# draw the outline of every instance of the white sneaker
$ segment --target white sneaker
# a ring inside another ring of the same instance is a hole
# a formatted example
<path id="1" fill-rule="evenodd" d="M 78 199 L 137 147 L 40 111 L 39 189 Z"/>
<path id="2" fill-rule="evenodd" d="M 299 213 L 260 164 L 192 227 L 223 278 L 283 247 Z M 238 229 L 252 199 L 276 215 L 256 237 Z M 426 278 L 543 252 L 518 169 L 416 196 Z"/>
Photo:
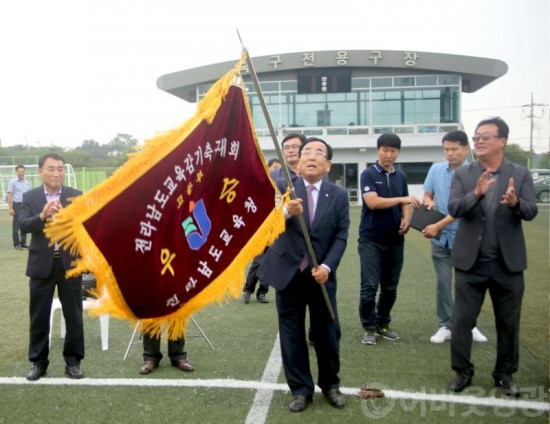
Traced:
<path id="1" fill-rule="evenodd" d="M 444 327 L 440 327 L 436 333 L 429 339 L 433 343 L 439 344 L 443 343 L 447 340 L 451 340 L 451 332 L 448 328 Z"/>
<path id="2" fill-rule="evenodd" d="M 478 328 L 476 327 L 475 326 L 472 330 L 472 337 L 474 341 L 479 342 L 487 342 L 488 340 L 486 336 L 482 334 Z"/>

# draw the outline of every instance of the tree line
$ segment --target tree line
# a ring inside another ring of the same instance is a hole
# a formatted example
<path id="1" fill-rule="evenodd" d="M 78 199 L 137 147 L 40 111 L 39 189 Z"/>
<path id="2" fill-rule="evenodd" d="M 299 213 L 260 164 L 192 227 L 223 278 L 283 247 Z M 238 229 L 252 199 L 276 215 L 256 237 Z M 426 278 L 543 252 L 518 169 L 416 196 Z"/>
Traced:
<path id="1" fill-rule="evenodd" d="M 134 153 L 139 143 L 136 138 L 128 134 L 118 133 L 109 143 L 101 144 L 95 140 L 84 140 L 81 146 L 70 149 L 59 146 L 39 147 L 33 147 L 21 145 L 6 147 L 0 147 L 0 165 L 36 164 L 37 158 L 46 153 L 53 152 L 60 154 L 75 168 L 91 167 L 116 168 L 122 165 L 127 159 L 129 153 Z M 516 144 L 510 143 L 505 150 L 505 154 L 508 159 L 519 164 L 532 168 L 550 168 L 550 152 L 534 155 L 532 159 L 529 151 L 522 148 Z"/>
<path id="2" fill-rule="evenodd" d="M 73 148 L 66 148 L 59 146 L 34 147 L 32 146 L 18 145 L 7 147 L 0 147 L 0 165 L 36 164 L 39 157 L 46 153 L 52 152 L 60 154 L 69 163 L 75 168 L 89 167 L 116 168 L 122 165 L 127 159 L 129 153 L 134 153 L 138 144 L 138 140 L 134 137 L 128 134 L 118 133 L 109 143 L 101 144 L 95 140 L 84 140 L 80 146 Z"/>

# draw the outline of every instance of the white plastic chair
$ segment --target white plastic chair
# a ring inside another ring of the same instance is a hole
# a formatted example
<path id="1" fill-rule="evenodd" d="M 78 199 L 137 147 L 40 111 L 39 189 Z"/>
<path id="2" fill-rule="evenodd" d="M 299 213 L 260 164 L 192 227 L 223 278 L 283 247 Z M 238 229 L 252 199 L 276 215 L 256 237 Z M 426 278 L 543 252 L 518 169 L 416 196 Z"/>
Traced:
<path id="1" fill-rule="evenodd" d="M 66 332 L 66 326 L 64 317 L 62 311 L 62 306 L 60 301 L 58 298 L 54 298 L 52 304 L 50 319 L 50 327 L 49 340 L 51 346 L 51 341 L 53 324 L 53 320 L 55 311 L 59 309 L 60 311 L 60 337 L 64 339 Z M 109 316 L 106 314 L 104 314 L 99 316 L 101 334 L 101 338 L 102 350 L 108 350 L 109 334 Z M 83 300 L 83 310 L 89 309 L 95 306 L 98 300 L 92 299 Z"/>

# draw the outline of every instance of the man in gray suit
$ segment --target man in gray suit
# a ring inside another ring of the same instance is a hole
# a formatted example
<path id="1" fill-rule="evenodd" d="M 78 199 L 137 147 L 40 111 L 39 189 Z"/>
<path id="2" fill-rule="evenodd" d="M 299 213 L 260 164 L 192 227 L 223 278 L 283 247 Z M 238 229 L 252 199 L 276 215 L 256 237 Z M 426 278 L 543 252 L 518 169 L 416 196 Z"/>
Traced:
<path id="1" fill-rule="evenodd" d="M 26 274 L 29 278 L 30 300 L 29 307 L 30 325 L 29 359 L 33 365 L 27 377 L 28 381 L 36 381 L 45 375 L 49 362 L 49 340 L 51 307 L 56 286 L 64 315 L 67 329 L 63 350 L 63 355 L 66 363 L 65 374 L 71 379 L 82 379 L 83 375 L 80 369 L 80 362 L 84 357 L 84 342 L 82 308 L 82 285 L 80 276 L 66 279 L 65 272 L 72 267 L 71 263 L 76 259 L 69 251 L 60 249 L 55 245 L 49 245 L 50 241 L 43 232 L 46 222 L 50 221 L 58 210 L 68 205 L 70 199 L 83 193 L 78 190 L 64 185 L 65 162 L 62 157 L 54 153 L 49 153 L 39 158 L 38 171 L 44 185 L 28 191 L 24 194 L 20 214 L 20 227 L 22 231 L 32 235 L 29 251 Z"/>
<path id="2" fill-rule="evenodd" d="M 340 330 L 336 302 L 336 270 L 346 248 L 350 222 L 349 215 L 349 204 L 346 191 L 340 187 L 327 181 L 325 177 L 331 167 L 332 149 L 323 139 L 309 138 L 300 147 L 299 176 L 294 181 L 297 199 L 291 200 L 285 208 L 286 229 L 267 251 L 258 272 L 260 279 L 269 282 L 276 290 L 276 297 L 282 358 L 286 379 L 293 396 L 289 409 L 293 412 L 301 412 L 311 403 L 315 389 L 310 368 L 305 326 L 306 308 L 308 308 L 312 324 L 311 335 L 318 362 L 318 384 L 331 407 L 344 408 L 345 400 L 339 389 L 340 384 L 339 371 L 340 366 L 339 351 Z M 313 267 L 298 217 L 303 214 L 319 266 Z M 334 314 L 334 320 L 330 315 L 322 290 L 321 285 L 325 286 Z M 287 184 L 284 180 L 277 180 L 279 189 L 284 192 Z"/>
<path id="3" fill-rule="evenodd" d="M 497 332 L 497 357 L 493 373 L 496 388 L 511 397 L 519 397 L 520 392 L 512 377 L 519 367 L 519 328 L 521 305 L 524 289 L 524 271 L 527 266 L 525 239 L 522 228 L 522 220 L 531 221 L 537 214 L 533 182 L 529 170 L 508 160 L 504 156 L 509 130 L 508 125 L 499 117 L 482 121 L 477 125 L 473 139 L 478 161 L 456 170 L 452 182 L 448 208 L 449 214 L 460 221 L 451 255 L 451 261 L 455 269 L 455 298 L 451 336 L 451 367 L 457 374 L 448 388 L 457 393 L 470 385 L 474 372 L 474 366 L 470 361 L 472 341 L 472 332 L 488 289 L 492 300 Z"/>

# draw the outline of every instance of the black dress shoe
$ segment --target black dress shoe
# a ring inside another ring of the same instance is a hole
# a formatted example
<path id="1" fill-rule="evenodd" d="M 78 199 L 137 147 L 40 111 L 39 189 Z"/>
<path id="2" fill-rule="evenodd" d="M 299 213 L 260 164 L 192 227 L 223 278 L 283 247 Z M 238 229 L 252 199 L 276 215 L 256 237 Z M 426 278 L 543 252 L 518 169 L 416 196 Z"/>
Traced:
<path id="1" fill-rule="evenodd" d="M 511 378 L 503 378 L 501 379 L 495 379 L 495 388 L 503 393 L 507 396 L 517 398 L 520 396 L 520 391 L 519 387 L 515 384 Z"/>
<path id="2" fill-rule="evenodd" d="M 31 381 L 35 381 L 46 375 L 46 369 L 45 367 L 41 367 L 35 364 L 34 363 L 31 369 L 26 378 L 27 380 Z"/>
<path id="3" fill-rule="evenodd" d="M 180 359 L 172 362 L 172 366 L 173 366 L 185 372 L 190 372 L 194 371 L 194 367 L 185 359 Z"/>
<path id="4" fill-rule="evenodd" d="M 140 369 L 140 374 L 149 374 L 155 370 L 158 366 L 158 363 L 154 361 L 145 361 L 143 365 Z"/>
<path id="5" fill-rule="evenodd" d="M 343 395 L 339 389 L 329 389 L 331 390 L 323 391 L 323 393 L 330 405 L 336 408 L 344 408 L 346 403 Z"/>
<path id="6" fill-rule="evenodd" d="M 293 398 L 289 405 L 289 410 L 296 413 L 301 412 L 312 402 L 312 398 L 310 397 L 305 396 L 301 395 L 298 395 Z"/>
<path id="7" fill-rule="evenodd" d="M 449 387 L 449 390 L 453 392 L 460 392 L 470 385 L 472 380 L 471 377 L 465 374 L 458 373 L 454 379 L 452 381 Z"/>
<path id="8" fill-rule="evenodd" d="M 75 365 L 71 366 L 67 365 L 65 368 L 65 373 L 69 378 L 74 379 L 80 379 L 84 378 L 84 376 L 81 370 L 79 365 Z"/>

